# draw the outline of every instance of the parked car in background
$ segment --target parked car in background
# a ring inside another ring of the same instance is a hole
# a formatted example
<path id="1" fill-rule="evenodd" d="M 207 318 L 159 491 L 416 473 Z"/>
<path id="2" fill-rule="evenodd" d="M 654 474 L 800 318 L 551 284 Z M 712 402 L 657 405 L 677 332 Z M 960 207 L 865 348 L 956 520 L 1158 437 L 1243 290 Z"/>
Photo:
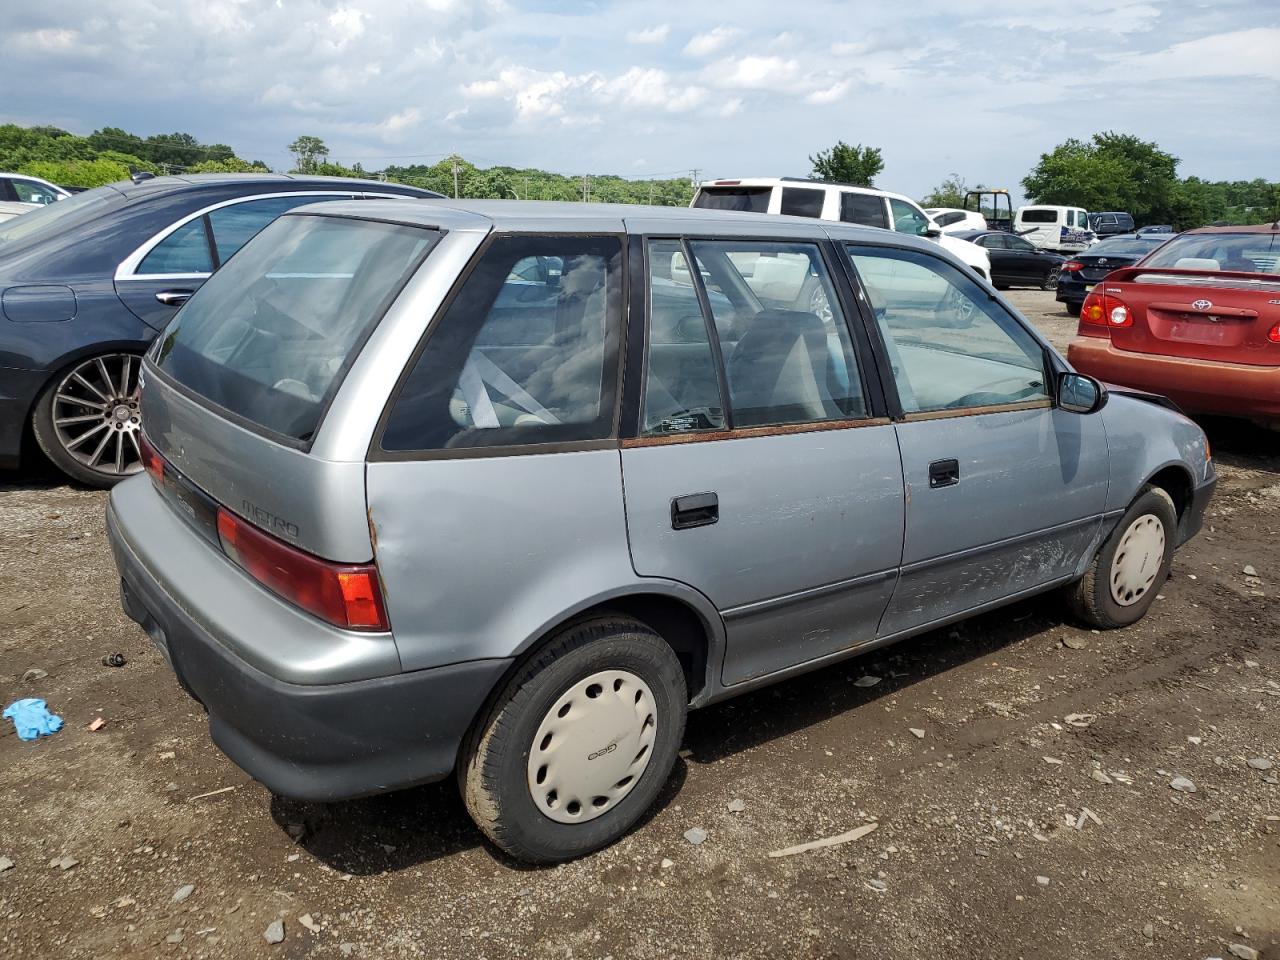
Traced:
<path id="1" fill-rule="evenodd" d="M 968 265 L 984 279 L 990 280 L 990 260 L 983 248 L 947 235 L 916 203 L 905 196 L 877 189 L 795 178 L 783 177 L 707 181 L 700 184 L 691 203 L 693 208 L 726 210 L 811 217 L 883 228 L 934 240 Z"/>
<path id="2" fill-rule="evenodd" d="M 942 229 L 945 234 L 958 234 L 968 231 L 984 231 L 988 229 L 987 219 L 978 211 L 955 208 L 924 208 L 924 212 L 930 216 Z"/>
<path id="3" fill-rule="evenodd" d="M 43 179 L 24 174 L 0 172 L 0 222 L 32 211 L 70 196 L 70 192 Z"/>
<path id="4" fill-rule="evenodd" d="M 1026 239 L 1038 248 L 1060 253 L 1076 253 L 1088 248 L 1097 238 L 1089 224 L 1088 214 L 1083 208 L 1052 205 L 1026 205 L 1018 208 L 1014 217 L 1013 233 Z"/>
<path id="5" fill-rule="evenodd" d="M 269 225 L 192 297 L 146 356 L 142 397 L 147 472 L 113 489 L 106 518 L 126 612 L 149 632 L 182 684 L 207 709 L 213 741 L 276 794 L 323 802 L 457 776 L 468 812 L 495 845 L 518 859 L 552 863 L 611 844 L 639 822 L 669 780 L 689 711 L 1036 593 L 1064 587 L 1080 617 L 1100 629 L 1132 624 L 1147 612 L 1165 581 L 1175 548 L 1197 532 L 1216 479 L 1202 430 L 1170 409 L 1119 394 L 1070 369 L 1035 330 L 945 249 L 919 238 L 825 221 L 596 204 L 360 201 L 292 210 Z M 776 288 L 764 263 L 803 258 L 830 308 L 815 314 L 805 296 Z M 914 304 L 919 274 L 972 304 L 965 330 Z"/>
<path id="6" fill-rule="evenodd" d="M 1059 271 L 1066 258 L 1038 248 L 1019 236 L 1002 231 L 967 231 L 954 234 L 960 239 L 974 243 L 986 249 L 990 257 L 992 278 L 992 284 L 998 289 L 1019 286 L 1050 290 L 1057 289 Z"/>
<path id="7" fill-rule="evenodd" d="M 27 429 L 48 457 L 70 477 L 104 487 L 141 468 L 137 436 L 141 420 L 137 391 L 141 354 L 178 309 L 214 270 L 269 221 L 288 208 L 320 200 L 359 197 L 438 197 L 432 192 L 397 184 L 356 180 L 260 174 L 209 174 L 123 182 L 90 190 L 0 225 L 0 342 L 0 467 L 17 467 Z"/>
<path id="8" fill-rule="evenodd" d="M 1149 225 L 1141 228 L 1136 231 L 1138 236 L 1156 235 L 1167 235 L 1176 233 L 1174 225 L 1162 224 L 1160 225 Z"/>
<path id="9" fill-rule="evenodd" d="M 1136 227 L 1133 218 L 1128 212 L 1112 211 L 1088 213 L 1089 226 L 1099 238 L 1116 235 L 1132 233 Z"/>
<path id="10" fill-rule="evenodd" d="M 1166 395 L 1188 411 L 1244 417 L 1280 430 L 1280 224 L 1203 228 L 1176 235 L 1133 266 L 1112 272 L 1089 294 L 1082 307 L 1077 338 L 1070 344 L 1069 359 L 1077 369 L 1107 380 Z"/>
<path id="11" fill-rule="evenodd" d="M 1134 264 L 1168 240 L 1170 236 L 1158 234 L 1141 236 L 1130 234 L 1106 238 L 1082 253 L 1074 255 L 1062 265 L 1056 285 L 1056 300 L 1065 304 L 1068 313 L 1078 315 L 1084 300 L 1102 278 L 1115 269 Z"/>

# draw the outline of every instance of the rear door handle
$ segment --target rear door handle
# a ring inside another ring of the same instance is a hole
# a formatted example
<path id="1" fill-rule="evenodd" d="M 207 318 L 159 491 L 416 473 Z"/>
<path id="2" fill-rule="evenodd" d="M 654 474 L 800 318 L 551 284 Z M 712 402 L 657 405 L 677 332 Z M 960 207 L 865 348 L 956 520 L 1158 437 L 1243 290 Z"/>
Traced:
<path id="1" fill-rule="evenodd" d="M 929 466 L 929 482 L 930 488 L 938 488 L 958 484 L 960 478 L 958 461 L 954 459 L 946 459 L 932 462 Z"/>
<path id="2" fill-rule="evenodd" d="M 718 495 L 712 491 L 673 498 L 671 502 L 671 527 L 676 530 L 685 529 L 713 524 L 718 521 Z"/>
<path id="3" fill-rule="evenodd" d="M 158 292 L 155 295 L 156 300 L 167 306 L 178 306 L 190 299 L 195 291 L 182 289 L 177 289 Z"/>

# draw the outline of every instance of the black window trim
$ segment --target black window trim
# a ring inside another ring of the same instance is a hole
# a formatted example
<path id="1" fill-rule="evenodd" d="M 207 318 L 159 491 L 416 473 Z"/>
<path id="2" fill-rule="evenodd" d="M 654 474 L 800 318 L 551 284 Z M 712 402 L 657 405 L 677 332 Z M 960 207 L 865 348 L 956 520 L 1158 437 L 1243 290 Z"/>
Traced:
<path id="1" fill-rule="evenodd" d="M 376 424 L 366 455 L 366 462 L 425 462 L 429 461 L 539 455 L 596 450 L 618 449 L 621 422 L 624 406 L 624 378 L 629 352 L 631 299 L 629 234 L 609 230 L 561 232 L 557 230 L 490 230 L 455 281 L 428 323 L 413 350 L 403 365 Z M 434 333 L 490 249 L 497 241 L 514 237 L 566 239 L 577 238 L 609 238 L 620 240 L 620 312 L 617 342 L 618 356 L 613 370 L 614 388 L 614 406 L 610 436 L 601 439 L 525 443 L 441 449 L 388 450 L 383 448 L 382 441 L 395 405 Z"/>

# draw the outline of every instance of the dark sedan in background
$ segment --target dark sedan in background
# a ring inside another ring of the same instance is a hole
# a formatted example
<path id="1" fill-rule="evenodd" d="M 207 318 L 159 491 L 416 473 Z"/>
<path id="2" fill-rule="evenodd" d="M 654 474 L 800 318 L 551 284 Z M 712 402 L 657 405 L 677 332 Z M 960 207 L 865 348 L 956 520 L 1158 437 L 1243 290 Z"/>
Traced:
<path id="1" fill-rule="evenodd" d="M 1140 236 L 1131 234 L 1106 239 L 1092 246 L 1086 251 L 1076 255 L 1063 264 L 1057 282 L 1056 300 L 1065 304 L 1068 313 L 1078 315 L 1084 301 L 1098 281 L 1115 269 L 1132 265 L 1170 239 L 1171 234 L 1152 234 Z"/>
<path id="2" fill-rule="evenodd" d="M 49 459 L 69 476 L 94 486 L 107 486 L 140 469 L 138 387 L 141 354 L 178 309 L 218 266 L 275 217 L 294 206 L 328 200 L 387 197 L 436 198 L 440 194 L 399 184 L 347 179 L 263 174 L 210 174 L 128 181 L 94 189 L 0 224 L 0 467 L 18 467 L 28 429 Z"/>
<path id="3" fill-rule="evenodd" d="M 989 252 L 991 266 L 992 284 L 1000 290 L 1015 286 L 1027 286 L 1047 290 L 1055 289 L 1059 269 L 1066 258 L 1038 248 L 1023 238 L 1004 231 L 966 231 L 953 234 L 956 238 L 977 244 Z"/>

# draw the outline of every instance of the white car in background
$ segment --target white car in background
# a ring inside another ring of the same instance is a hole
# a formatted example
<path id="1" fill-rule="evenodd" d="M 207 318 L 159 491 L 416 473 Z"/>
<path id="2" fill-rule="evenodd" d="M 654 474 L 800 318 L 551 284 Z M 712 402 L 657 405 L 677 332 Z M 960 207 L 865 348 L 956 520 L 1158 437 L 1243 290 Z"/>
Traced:
<path id="1" fill-rule="evenodd" d="M 942 229 L 945 234 L 952 234 L 974 230 L 987 231 L 988 223 L 985 217 L 979 212 L 957 208 L 924 208 L 924 212 L 930 216 Z"/>
<path id="2" fill-rule="evenodd" d="M 0 172 L 0 222 L 37 209 L 70 196 L 70 192 L 40 178 L 24 174 Z"/>
<path id="3" fill-rule="evenodd" d="M 877 189 L 787 177 L 720 179 L 700 183 L 691 204 L 695 208 L 735 210 L 760 213 L 803 216 L 883 228 L 933 239 L 986 280 L 990 280 L 990 259 L 986 250 L 972 243 L 949 236 L 913 201 L 906 196 Z"/>

